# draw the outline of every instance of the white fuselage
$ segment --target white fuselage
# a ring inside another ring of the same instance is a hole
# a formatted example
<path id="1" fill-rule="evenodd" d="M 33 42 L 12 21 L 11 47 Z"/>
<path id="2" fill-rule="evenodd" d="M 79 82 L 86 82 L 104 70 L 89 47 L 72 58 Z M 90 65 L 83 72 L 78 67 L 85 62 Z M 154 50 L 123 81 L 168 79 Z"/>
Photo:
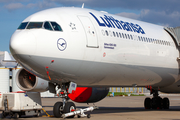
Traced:
<path id="1" fill-rule="evenodd" d="M 76 83 L 80 86 L 110 86 L 108 87 L 117 86 L 152 86 L 158 89 L 162 88 L 162 91 L 169 92 L 180 92 L 178 86 L 179 65 L 177 59 L 179 56 L 179 52 L 171 36 L 166 32 L 162 26 L 155 25 L 110 14 L 87 9 L 77 8 L 56 8 L 52 9 L 46 10 L 34 14 L 25 19 L 23 22 L 43 22 L 42 28 L 27 29 L 28 24 L 25 29 L 18 30 L 12 35 L 10 43 L 10 50 L 15 59 L 26 69 L 32 73 L 40 77 L 53 82 L 59 83 L 72 81 Z M 44 28 L 45 21 L 54 22 L 58 23 L 61 27 L 63 31 L 48 30 Z M 170 87 L 167 91 L 166 87 Z"/>

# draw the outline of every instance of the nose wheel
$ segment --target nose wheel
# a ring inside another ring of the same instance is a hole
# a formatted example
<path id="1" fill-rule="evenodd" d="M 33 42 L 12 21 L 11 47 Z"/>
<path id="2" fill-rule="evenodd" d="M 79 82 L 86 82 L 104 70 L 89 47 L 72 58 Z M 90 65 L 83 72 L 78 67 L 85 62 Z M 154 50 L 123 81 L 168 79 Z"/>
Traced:
<path id="1" fill-rule="evenodd" d="M 75 105 L 73 102 L 67 102 L 65 105 L 63 112 L 66 113 L 72 112 L 76 110 L 76 106 Z M 74 118 L 75 115 L 71 116 L 67 117 L 69 118 Z"/>
<path id="2" fill-rule="evenodd" d="M 55 117 L 60 118 L 62 116 L 63 112 L 63 102 L 56 102 L 54 105 L 53 109 L 53 113 Z"/>
<path id="3" fill-rule="evenodd" d="M 58 118 L 62 117 L 63 114 L 75 111 L 76 109 L 76 107 L 74 103 L 72 102 L 68 102 L 69 98 L 68 95 L 67 88 L 69 88 L 69 84 L 64 84 L 61 86 L 61 90 L 59 94 L 59 97 L 62 98 L 62 102 L 57 102 L 54 104 L 53 111 L 54 116 Z M 68 118 L 72 118 L 75 116 L 71 116 Z"/>
<path id="4" fill-rule="evenodd" d="M 63 108 L 63 102 L 56 102 L 54 105 L 53 109 L 53 113 L 56 118 L 58 118 L 62 117 L 63 114 L 66 113 L 72 112 L 76 110 L 76 107 L 74 103 L 72 102 L 67 102 Z M 69 118 L 74 118 L 74 116 L 70 116 Z"/>

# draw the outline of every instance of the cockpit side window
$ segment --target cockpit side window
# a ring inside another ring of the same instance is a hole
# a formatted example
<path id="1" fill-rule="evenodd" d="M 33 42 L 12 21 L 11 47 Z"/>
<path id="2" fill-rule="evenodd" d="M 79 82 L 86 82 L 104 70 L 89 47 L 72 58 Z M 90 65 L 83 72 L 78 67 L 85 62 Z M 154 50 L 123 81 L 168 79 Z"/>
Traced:
<path id="1" fill-rule="evenodd" d="M 42 28 L 43 22 L 30 22 L 27 27 L 27 29 Z"/>
<path id="2" fill-rule="evenodd" d="M 54 30 L 57 31 L 62 31 L 61 27 L 55 22 L 51 22 L 51 24 Z"/>
<path id="3" fill-rule="evenodd" d="M 18 28 L 19 29 L 25 29 L 28 23 L 29 22 L 23 22 L 23 24 L 22 22 Z"/>
<path id="4" fill-rule="evenodd" d="M 48 30 L 53 30 L 49 22 L 45 22 L 44 24 L 44 28 Z"/>

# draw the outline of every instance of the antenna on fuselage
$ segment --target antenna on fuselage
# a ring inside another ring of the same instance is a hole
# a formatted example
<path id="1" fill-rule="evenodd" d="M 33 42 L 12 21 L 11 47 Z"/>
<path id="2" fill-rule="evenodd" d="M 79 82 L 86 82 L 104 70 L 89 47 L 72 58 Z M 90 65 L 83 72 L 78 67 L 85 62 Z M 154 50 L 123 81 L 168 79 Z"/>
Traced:
<path id="1" fill-rule="evenodd" d="M 82 8 L 84 8 L 84 2 L 82 5 Z"/>

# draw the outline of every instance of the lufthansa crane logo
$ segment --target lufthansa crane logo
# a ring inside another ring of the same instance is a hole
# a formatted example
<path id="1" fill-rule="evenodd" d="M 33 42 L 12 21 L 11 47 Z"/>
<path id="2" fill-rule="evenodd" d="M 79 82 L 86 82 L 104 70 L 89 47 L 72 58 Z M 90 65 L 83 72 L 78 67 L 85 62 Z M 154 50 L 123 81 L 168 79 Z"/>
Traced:
<path id="1" fill-rule="evenodd" d="M 66 49 L 67 45 L 66 41 L 62 38 L 59 38 L 57 42 L 57 46 L 60 51 L 64 51 Z"/>

